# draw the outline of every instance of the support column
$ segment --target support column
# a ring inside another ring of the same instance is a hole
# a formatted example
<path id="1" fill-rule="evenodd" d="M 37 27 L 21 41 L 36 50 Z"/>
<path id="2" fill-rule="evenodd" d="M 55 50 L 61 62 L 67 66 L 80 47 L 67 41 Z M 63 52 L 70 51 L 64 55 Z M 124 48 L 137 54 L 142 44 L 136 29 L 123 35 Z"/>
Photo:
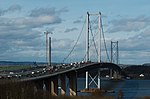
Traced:
<path id="1" fill-rule="evenodd" d="M 37 81 L 34 82 L 37 90 L 43 90 L 43 81 L 41 80 Z"/>
<path id="2" fill-rule="evenodd" d="M 99 36 L 98 49 L 98 61 L 100 64 L 101 60 L 101 13 L 99 12 L 98 18 L 99 16 L 98 21 L 98 25 L 99 35 L 98 38 Z"/>
<path id="3" fill-rule="evenodd" d="M 55 78 L 51 78 L 51 95 L 56 96 L 58 95 L 58 77 L 53 77 Z"/>
<path id="4" fill-rule="evenodd" d="M 51 37 L 49 37 L 49 52 L 48 61 L 48 65 L 51 66 Z"/>
<path id="5" fill-rule="evenodd" d="M 52 80 L 48 79 L 44 81 L 46 89 L 46 91 L 48 91 L 51 95 L 51 81 Z"/>
<path id="6" fill-rule="evenodd" d="M 85 88 L 88 89 L 89 89 L 89 84 L 88 75 L 88 71 L 86 71 L 86 84 Z"/>
<path id="7" fill-rule="evenodd" d="M 110 80 L 112 78 L 113 74 L 113 70 L 111 68 L 110 70 Z"/>
<path id="8" fill-rule="evenodd" d="M 118 75 L 117 71 L 114 71 L 113 75 L 114 79 L 118 79 Z"/>
<path id="9" fill-rule="evenodd" d="M 66 78 L 65 74 L 63 74 L 60 76 L 61 84 L 61 95 L 65 95 L 66 93 Z"/>
<path id="10" fill-rule="evenodd" d="M 90 61 L 89 60 L 89 13 L 87 12 L 86 27 L 86 62 Z"/>
<path id="11" fill-rule="evenodd" d="M 69 74 L 69 83 L 70 87 L 69 88 L 70 92 L 70 96 L 76 96 L 77 94 L 77 76 L 76 72 L 72 72 L 70 73 Z"/>
<path id="12" fill-rule="evenodd" d="M 99 68 L 98 73 L 98 88 L 101 89 L 101 72 L 100 74 L 101 70 Z"/>

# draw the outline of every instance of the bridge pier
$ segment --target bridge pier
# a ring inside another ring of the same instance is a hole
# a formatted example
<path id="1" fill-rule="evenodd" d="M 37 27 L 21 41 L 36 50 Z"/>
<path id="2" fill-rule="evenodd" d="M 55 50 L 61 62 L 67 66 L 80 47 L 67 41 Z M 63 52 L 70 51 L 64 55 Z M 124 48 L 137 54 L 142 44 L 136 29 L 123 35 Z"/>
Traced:
<path id="1" fill-rule="evenodd" d="M 52 78 L 51 79 L 51 86 L 50 84 L 51 88 L 51 95 L 56 96 L 58 95 L 58 77 L 54 77 Z"/>
<path id="2" fill-rule="evenodd" d="M 54 77 L 49 79 L 44 80 L 45 88 L 46 86 L 46 91 L 48 91 L 51 95 L 56 96 L 58 95 L 58 77 Z"/>
<path id="3" fill-rule="evenodd" d="M 113 78 L 115 79 L 119 78 L 117 76 L 117 72 L 115 70 L 113 73 Z"/>
<path id="4" fill-rule="evenodd" d="M 70 72 L 68 76 L 69 80 L 69 84 L 70 86 L 69 85 L 70 96 L 76 96 L 77 94 L 77 76 L 76 72 Z"/>
<path id="5" fill-rule="evenodd" d="M 86 84 L 85 88 L 88 89 L 89 89 L 89 82 L 88 75 L 88 71 L 86 71 Z"/>
<path id="6" fill-rule="evenodd" d="M 113 77 L 113 71 L 114 70 L 110 69 L 110 77 L 109 75 L 110 79 Z"/>
<path id="7" fill-rule="evenodd" d="M 97 73 L 93 78 L 92 75 L 90 75 L 89 71 L 86 71 L 86 76 L 85 74 L 86 78 L 85 76 L 86 80 L 85 85 L 85 89 L 79 91 L 82 92 L 93 92 L 99 90 L 100 92 L 101 88 L 101 72 L 100 74 L 101 70 L 102 69 L 98 69 Z M 90 88 L 90 86 L 93 82 L 97 87 L 98 88 Z M 89 83 L 89 76 L 91 80 L 90 81 Z M 96 79 L 97 77 L 97 81 L 96 83 Z"/>
<path id="8" fill-rule="evenodd" d="M 110 69 L 110 79 L 121 79 L 121 75 L 120 75 L 119 71 L 117 71 Z"/>
<path id="9" fill-rule="evenodd" d="M 40 80 L 38 81 L 33 82 L 35 83 L 36 90 L 38 91 L 39 90 L 43 90 L 43 81 Z"/>
<path id="10" fill-rule="evenodd" d="M 114 71 L 113 77 L 115 78 L 113 79 L 121 79 L 121 76 L 120 76 L 118 71 Z"/>
<path id="11" fill-rule="evenodd" d="M 66 93 L 66 76 L 67 75 L 64 74 L 60 75 L 61 87 L 61 95 L 65 95 Z"/>
<path id="12" fill-rule="evenodd" d="M 99 69 L 98 72 L 98 88 L 101 89 L 101 69 Z"/>
<path id="13" fill-rule="evenodd" d="M 46 89 L 46 91 L 48 91 L 51 95 L 51 80 L 49 79 L 48 79 L 44 80 L 44 81 Z"/>

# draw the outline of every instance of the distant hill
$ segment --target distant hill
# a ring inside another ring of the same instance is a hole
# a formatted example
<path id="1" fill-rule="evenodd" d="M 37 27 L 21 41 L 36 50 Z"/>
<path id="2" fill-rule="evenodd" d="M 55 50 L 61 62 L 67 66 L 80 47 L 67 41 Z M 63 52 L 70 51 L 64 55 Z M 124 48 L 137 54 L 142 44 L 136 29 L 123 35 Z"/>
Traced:
<path id="1" fill-rule="evenodd" d="M 144 64 L 142 65 L 144 66 L 150 66 L 150 63 L 146 63 Z"/>
<path id="2" fill-rule="evenodd" d="M 43 62 L 20 62 L 6 61 L 0 61 L 0 66 L 21 66 L 19 65 L 24 66 L 30 65 L 41 64 L 46 64 Z"/>
<path id="3" fill-rule="evenodd" d="M 20 62 L 6 61 L 0 61 L 0 66 L 43 66 L 48 64 L 45 62 Z M 61 63 L 52 63 L 52 65 L 56 65 Z"/>

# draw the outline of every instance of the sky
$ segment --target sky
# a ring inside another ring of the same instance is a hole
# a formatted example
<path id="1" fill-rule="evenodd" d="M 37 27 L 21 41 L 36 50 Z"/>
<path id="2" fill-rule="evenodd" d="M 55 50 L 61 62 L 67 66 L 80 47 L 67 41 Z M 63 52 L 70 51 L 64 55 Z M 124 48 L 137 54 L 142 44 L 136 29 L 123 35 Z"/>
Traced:
<path id="1" fill-rule="evenodd" d="M 67 60 L 67 62 L 76 61 L 80 61 L 84 58 L 85 52 L 85 36 L 86 30 L 84 25 L 86 17 L 87 12 L 91 13 L 97 13 L 101 12 L 102 16 L 102 21 L 105 38 L 107 45 L 108 53 L 110 56 L 110 41 L 119 41 L 119 63 L 126 64 L 137 64 L 150 63 L 150 12 L 150 0 L 0 0 L 0 61 L 30 61 L 45 62 L 45 37 L 44 32 L 47 31 L 54 33 L 52 34 L 48 35 L 52 37 L 52 62 L 63 62 L 64 59 L 69 53 L 75 44 L 79 34 L 83 32 L 73 52 Z M 102 52 L 103 61 L 105 61 L 105 51 Z M 91 49 L 91 54 L 95 52 Z M 96 56 L 93 56 L 93 60 Z M 81 30 L 83 26 L 83 31 Z"/>

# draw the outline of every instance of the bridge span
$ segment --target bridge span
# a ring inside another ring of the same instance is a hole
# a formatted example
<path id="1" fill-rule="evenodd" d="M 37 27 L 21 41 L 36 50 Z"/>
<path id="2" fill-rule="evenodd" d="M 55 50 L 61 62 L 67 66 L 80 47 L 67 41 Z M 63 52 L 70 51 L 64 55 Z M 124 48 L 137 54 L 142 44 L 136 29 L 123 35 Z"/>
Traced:
<path id="1" fill-rule="evenodd" d="M 111 69 L 116 72 L 115 73 L 116 75 L 120 75 L 121 73 L 121 68 L 117 65 L 112 63 L 108 63 L 102 62 L 104 63 L 92 62 L 87 62 L 89 63 L 79 64 L 75 67 L 73 65 L 73 67 L 62 70 L 59 70 L 55 71 L 52 73 L 47 74 L 35 77 L 26 78 L 22 78 L 21 81 L 22 82 L 29 82 L 33 84 L 34 84 L 34 90 L 36 87 L 36 90 L 44 90 L 43 86 L 45 86 L 46 91 L 49 91 L 50 94 L 53 95 L 57 96 L 58 94 L 58 87 L 62 88 L 61 89 L 60 95 L 65 95 L 66 93 L 66 87 L 67 89 L 66 82 L 67 82 L 66 77 L 69 81 L 69 90 L 70 96 L 76 96 L 77 94 L 77 80 L 78 76 L 77 75 L 84 73 L 86 74 L 86 84 L 85 89 L 89 89 L 90 88 L 89 79 L 90 73 L 86 73 L 94 70 L 94 72 L 97 72 L 97 74 L 101 74 L 99 73 L 99 69 L 103 68 L 107 68 Z M 99 89 L 101 88 L 99 84 L 100 84 L 100 75 L 97 75 L 98 80 L 99 79 L 97 83 L 95 81 L 95 83 Z M 115 76 L 116 79 L 119 76 Z M 94 77 L 93 80 L 95 79 Z"/>
<path id="2" fill-rule="evenodd" d="M 39 75 L 34 77 L 26 78 L 26 77 L 21 79 L 22 82 L 33 82 L 37 90 L 43 90 L 43 86 L 45 86 L 47 92 L 48 90 L 50 94 L 53 95 L 57 96 L 58 94 L 58 85 L 60 89 L 61 87 L 61 95 L 65 95 L 66 93 L 66 79 L 68 79 L 69 83 L 69 90 L 70 96 L 74 96 L 77 95 L 77 82 L 78 74 L 86 73 L 85 74 L 85 79 L 86 77 L 85 84 L 85 89 L 90 89 L 91 82 L 92 83 L 93 83 L 98 87 L 96 88 L 101 89 L 101 68 L 109 68 L 111 71 L 111 76 L 109 77 L 115 76 L 112 78 L 118 78 L 118 75 L 121 74 L 121 68 L 117 65 L 112 63 L 108 63 L 102 62 L 102 56 L 101 58 L 102 52 L 102 36 L 103 38 L 103 39 L 107 56 L 108 59 L 108 55 L 109 56 L 106 48 L 106 44 L 104 36 L 103 27 L 101 18 L 101 14 L 100 12 L 96 14 L 91 14 L 92 13 L 87 12 L 86 21 L 86 48 L 85 63 L 77 64 L 76 64 L 72 66 L 71 64 L 65 67 L 67 67 L 68 68 L 59 69 L 54 71 L 50 73 L 42 74 L 44 75 Z M 92 43 L 93 42 L 96 54 L 97 54 L 97 62 L 89 62 L 91 59 L 90 50 Z M 95 34 L 93 34 L 92 30 L 91 23 L 93 23 L 91 19 L 89 18 L 93 16 L 94 15 L 95 18 L 94 23 L 96 23 L 98 24 L 94 24 L 94 28 L 96 26 L 95 30 Z M 77 44 L 82 32 L 82 30 L 73 48 L 64 60 L 63 62 L 70 56 L 74 49 Z M 93 77 L 91 76 L 90 71 L 92 70 L 97 74 Z M 49 52 L 49 55 L 47 54 L 49 57 L 48 63 L 51 63 L 51 52 Z M 98 39 L 96 43 L 93 35 L 95 35 L 97 38 Z M 51 45 L 50 44 L 49 49 L 51 48 Z M 95 80 L 97 77 L 97 83 Z M 51 42 L 51 39 L 48 41 Z M 91 38 L 92 42 L 90 40 Z M 96 46 L 97 43 L 97 48 Z M 112 60 L 114 59 L 110 59 Z M 114 61 L 110 61 L 112 62 Z M 116 72 L 113 72 L 114 71 Z"/>

